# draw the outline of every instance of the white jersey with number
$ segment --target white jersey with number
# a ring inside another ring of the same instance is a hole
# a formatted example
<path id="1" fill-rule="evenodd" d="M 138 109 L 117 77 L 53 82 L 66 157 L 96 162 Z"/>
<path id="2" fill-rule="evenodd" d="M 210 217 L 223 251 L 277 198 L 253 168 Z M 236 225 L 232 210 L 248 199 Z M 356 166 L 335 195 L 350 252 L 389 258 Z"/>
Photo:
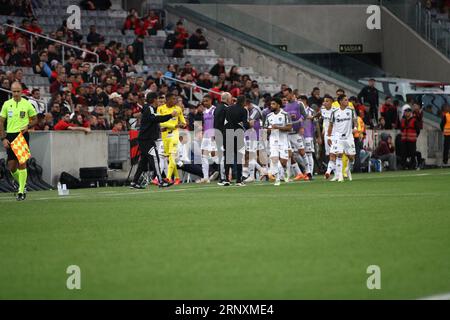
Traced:
<path id="1" fill-rule="evenodd" d="M 347 107 L 343 110 L 340 108 L 333 111 L 331 115 L 330 121 L 333 125 L 332 137 L 335 139 L 346 140 L 353 139 L 353 133 L 352 131 L 354 127 L 354 121 L 356 121 L 356 115 L 354 110 Z"/>
<path id="2" fill-rule="evenodd" d="M 323 121 L 323 130 L 325 137 L 327 134 L 328 130 L 332 112 L 332 111 L 336 109 L 332 109 L 334 108 L 327 109 L 324 107 L 322 107 L 321 110 L 321 114 Z"/>
<path id="3" fill-rule="evenodd" d="M 265 128 L 271 129 L 275 125 L 283 127 L 291 123 L 291 119 L 288 113 L 282 110 L 277 113 L 272 112 L 267 115 L 265 123 Z M 275 130 L 271 130 L 269 140 L 270 145 L 289 145 L 288 138 L 288 132 L 286 131 Z"/>

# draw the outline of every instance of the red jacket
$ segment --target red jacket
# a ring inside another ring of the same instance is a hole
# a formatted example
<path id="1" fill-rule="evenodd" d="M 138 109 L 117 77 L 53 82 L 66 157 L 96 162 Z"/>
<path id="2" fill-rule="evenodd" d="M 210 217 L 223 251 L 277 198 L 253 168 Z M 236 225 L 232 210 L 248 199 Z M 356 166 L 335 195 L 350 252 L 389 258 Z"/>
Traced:
<path id="1" fill-rule="evenodd" d="M 416 142 L 417 140 L 417 133 L 419 130 L 417 118 L 413 117 L 406 119 L 404 116 L 401 121 L 401 141 L 404 142 Z"/>

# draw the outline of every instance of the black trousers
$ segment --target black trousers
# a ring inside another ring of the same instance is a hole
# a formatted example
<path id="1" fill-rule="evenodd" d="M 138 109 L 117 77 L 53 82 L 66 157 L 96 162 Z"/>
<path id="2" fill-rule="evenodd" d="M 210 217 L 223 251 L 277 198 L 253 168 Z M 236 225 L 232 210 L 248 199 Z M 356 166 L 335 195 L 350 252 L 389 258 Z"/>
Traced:
<path id="1" fill-rule="evenodd" d="M 229 171 L 232 167 L 236 167 L 236 183 L 242 182 L 242 160 L 242 156 L 239 152 L 244 146 L 243 134 L 241 139 L 239 136 L 233 136 L 233 141 L 227 141 L 226 134 L 224 136 L 224 141 L 225 151 L 224 155 L 225 169 L 225 178 L 227 182 L 228 180 Z M 239 164 L 238 157 L 241 157 L 240 163 Z M 234 161 L 231 163 L 231 159 Z"/>
<path id="2" fill-rule="evenodd" d="M 141 153 L 139 162 L 137 170 L 134 176 L 133 182 L 138 183 L 141 176 L 143 172 L 151 171 L 155 172 L 159 182 L 162 183 L 162 177 L 160 169 L 160 162 L 158 153 L 155 141 L 151 140 L 139 140 L 139 148 Z"/>
<path id="3" fill-rule="evenodd" d="M 217 156 L 219 161 L 218 165 L 218 169 L 220 176 L 220 181 L 226 180 L 226 173 L 224 177 L 223 175 L 222 177 L 222 160 L 224 156 L 224 152 L 225 146 L 224 141 L 220 141 L 220 139 L 215 139 L 216 146 L 217 150 Z M 221 132 L 222 133 L 222 137 L 225 137 L 225 133 L 223 129 Z M 224 164 L 226 162 L 224 161 L 223 161 Z"/>
<path id="4" fill-rule="evenodd" d="M 370 106 L 369 110 L 370 118 L 375 121 L 371 122 L 375 125 L 376 124 L 378 124 L 378 107 L 376 106 Z"/>
<path id="5" fill-rule="evenodd" d="M 416 166 L 416 142 L 402 142 L 402 167 L 405 168 L 414 169 Z M 410 162 L 408 164 L 407 159 L 410 158 Z"/>
<path id="6" fill-rule="evenodd" d="M 444 140 L 443 155 L 443 162 L 444 164 L 448 164 L 448 160 L 450 148 L 450 135 L 446 135 L 448 136 L 444 136 Z"/>
<path id="7" fill-rule="evenodd" d="M 354 164 L 353 171 L 358 173 L 361 172 L 361 164 L 360 153 L 363 147 L 363 142 L 358 138 L 354 138 L 355 148 L 356 153 L 355 156 L 355 160 Z"/>

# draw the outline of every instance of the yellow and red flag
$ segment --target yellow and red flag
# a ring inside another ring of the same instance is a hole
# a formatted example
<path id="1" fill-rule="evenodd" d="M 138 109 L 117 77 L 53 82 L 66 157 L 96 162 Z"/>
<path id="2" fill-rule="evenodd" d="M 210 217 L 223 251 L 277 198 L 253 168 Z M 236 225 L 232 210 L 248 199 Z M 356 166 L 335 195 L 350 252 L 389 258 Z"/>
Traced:
<path id="1" fill-rule="evenodd" d="M 24 163 L 31 157 L 31 153 L 28 145 L 22 133 L 19 133 L 19 134 L 13 141 L 10 145 L 11 148 L 16 156 L 20 165 Z"/>

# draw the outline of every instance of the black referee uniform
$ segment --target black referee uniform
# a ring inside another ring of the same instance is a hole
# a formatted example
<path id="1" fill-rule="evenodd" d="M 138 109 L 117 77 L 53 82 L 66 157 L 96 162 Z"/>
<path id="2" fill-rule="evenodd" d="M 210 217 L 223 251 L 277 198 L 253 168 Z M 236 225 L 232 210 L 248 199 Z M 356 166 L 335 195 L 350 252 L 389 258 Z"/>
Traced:
<path id="1" fill-rule="evenodd" d="M 156 142 L 159 138 L 160 134 L 160 128 L 159 123 L 166 122 L 172 118 L 172 114 L 161 116 L 156 114 L 153 104 L 157 97 L 155 93 L 149 93 L 147 96 L 147 102 L 149 103 L 144 106 L 141 117 L 141 124 L 138 137 L 139 148 L 141 154 L 137 170 L 134 176 L 132 186 L 137 184 L 142 173 L 147 171 L 152 170 L 156 173 L 160 186 L 163 184 L 161 172 L 160 173 L 159 157 L 157 149 Z"/>

